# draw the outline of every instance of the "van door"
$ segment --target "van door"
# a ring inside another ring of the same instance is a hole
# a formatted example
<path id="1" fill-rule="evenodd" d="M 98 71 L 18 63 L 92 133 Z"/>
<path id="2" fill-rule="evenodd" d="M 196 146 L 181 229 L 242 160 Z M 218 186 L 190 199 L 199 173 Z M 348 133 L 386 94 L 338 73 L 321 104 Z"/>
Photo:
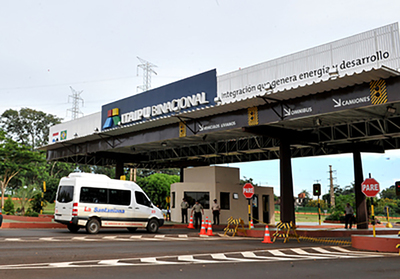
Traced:
<path id="1" fill-rule="evenodd" d="M 74 186 L 64 185 L 60 185 L 58 189 L 55 211 L 55 218 L 56 220 L 65 221 L 70 221 L 72 220 L 73 198 L 74 190 Z"/>
<path id="2" fill-rule="evenodd" d="M 132 206 L 134 206 L 134 210 L 135 218 L 140 222 L 142 222 L 147 223 L 149 218 L 155 211 L 151 202 L 143 192 L 139 191 L 135 191 L 135 197 L 136 203 Z"/>

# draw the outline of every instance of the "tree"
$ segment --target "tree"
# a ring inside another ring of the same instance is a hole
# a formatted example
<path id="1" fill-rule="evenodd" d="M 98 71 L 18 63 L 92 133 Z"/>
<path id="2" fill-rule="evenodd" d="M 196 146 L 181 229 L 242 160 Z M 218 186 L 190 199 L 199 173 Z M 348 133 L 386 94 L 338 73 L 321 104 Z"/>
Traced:
<path id="1" fill-rule="evenodd" d="M 161 208 L 166 208 L 166 197 L 170 196 L 170 188 L 171 184 L 175 183 L 180 181 L 180 177 L 176 175 L 171 175 L 159 173 L 155 173 L 145 178 L 140 178 L 137 182 L 148 196 L 154 204 L 159 206 Z"/>
<path id="2" fill-rule="evenodd" d="M 23 216 L 25 213 L 25 207 L 31 198 L 32 199 L 37 193 L 38 195 L 39 191 L 35 185 L 30 185 L 28 186 L 24 186 L 19 188 L 15 195 L 15 197 L 19 198 L 20 199 L 21 207 L 21 212 Z"/>
<path id="3" fill-rule="evenodd" d="M 252 178 L 248 178 L 245 176 L 244 175 L 242 179 L 240 179 L 240 185 L 245 185 L 246 183 L 250 183 L 254 186 L 258 186 L 258 184 L 253 182 L 253 179 Z"/>
<path id="4" fill-rule="evenodd" d="M 380 194 L 381 199 L 400 199 L 400 197 L 398 196 L 396 196 L 396 192 L 395 185 L 393 185 L 388 188 L 381 191 Z"/>
<path id="5" fill-rule="evenodd" d="M 2 199 L 1 206 L 3 209 L 4 205 L 4 195 L 7 188 L 10 182 L 17 174 L 23 170 L 27 170 L 31 168 L 32 163 L 42 160 L 40 154 L 36 152 L 30 151 L 29 148 L 16 142 L 9 138 L 5 137 L 5 133 L 0 129 L 0 183 L 1 195 Z"/>
<path id="6" fill-rule="evenodd" d="M 33 150 L 43 145 L 48 143 L 49 131 L 50 126 L 61 123 L 62 119 L 51 114 L 47 114 L 41 111 L 37 111 L 33 109 L 23 108 L 18 111 L 11 109 L 5 111 L 1 116 L 0 125 L 9 137 L 22 144 L 28 146 Z"/>

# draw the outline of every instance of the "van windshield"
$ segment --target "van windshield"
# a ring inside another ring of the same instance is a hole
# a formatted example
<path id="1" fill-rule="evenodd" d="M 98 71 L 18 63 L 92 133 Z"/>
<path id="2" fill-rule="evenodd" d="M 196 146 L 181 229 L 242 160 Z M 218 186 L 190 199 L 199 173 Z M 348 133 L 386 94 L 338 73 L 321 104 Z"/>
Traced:
<path id="1" fill-rule="evenodd" d="M 67 203 L 71 202 L 73 198 L 73 194 L 74 188 L 73 186 L 59 186 L 59 191 L 57 197 L 57 201 L 63 203 Z"/>

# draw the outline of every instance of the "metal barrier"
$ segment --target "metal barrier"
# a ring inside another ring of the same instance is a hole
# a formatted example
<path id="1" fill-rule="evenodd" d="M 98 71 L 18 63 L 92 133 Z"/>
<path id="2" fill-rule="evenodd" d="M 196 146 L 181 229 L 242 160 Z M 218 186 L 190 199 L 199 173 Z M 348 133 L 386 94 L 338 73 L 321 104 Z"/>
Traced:
<path id="1" fill-rule="evenodd" d="M 241 218 L 237 219 L 235 219 L 231 216 L 227 221 L 227 226 L 224 230 L 224 236 L 226 236 L 228 232 L 229 233 L 233 233 L 232 237 L 234 237 L 238 231 L 239 231 L 243 232 L 246 237 L 247 235 L 246 231 L 244 227 L 244 222 Z M 241 228 L 239 228 L 239 225 L 241 225 Z M 231 229 L 231 225 L 233 226 Z"/>

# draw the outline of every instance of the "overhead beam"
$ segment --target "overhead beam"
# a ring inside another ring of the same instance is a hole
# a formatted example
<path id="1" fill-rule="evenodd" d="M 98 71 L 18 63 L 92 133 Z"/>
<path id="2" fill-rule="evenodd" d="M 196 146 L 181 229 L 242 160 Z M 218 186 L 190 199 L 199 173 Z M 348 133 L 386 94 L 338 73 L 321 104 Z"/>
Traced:
<path id="1" fill-rule="evenodd" d="M 266 125 L 259 125 L 257 126 L 247 127 L 243 127 L 241 131 L 257 135 L 266 136 L 271 138 L 280 139 L 284 139 L 292 143 L 318 143 L 318 138 L 316 134 L 309 131 L 300 131 L 278 127 Z"/>

